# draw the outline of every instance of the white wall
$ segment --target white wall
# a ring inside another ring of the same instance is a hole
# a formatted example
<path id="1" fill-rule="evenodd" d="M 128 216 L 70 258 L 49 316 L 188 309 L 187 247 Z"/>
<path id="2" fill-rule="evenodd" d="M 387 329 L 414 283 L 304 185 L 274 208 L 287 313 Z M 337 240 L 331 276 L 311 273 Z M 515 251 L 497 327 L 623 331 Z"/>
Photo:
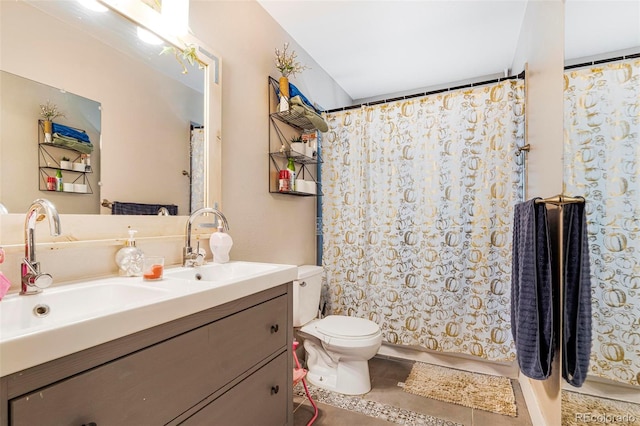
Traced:
<path id="1" fill-rule="evenodd" d="M 528 157 L 528 176 L 527 199 L 535 196 L 548 197 L 562 193 L 563 105 L 564 30 L 564 6 L 561 0 L 529 1 L 512 68 L 515 73 L 520 73 L 527 63 L 526 82 L 526 110 L 527 142 L 532 146 Z M 520 381 L 534 425 L 561 425 L 561 399 L 559 369 L 559 357 L 555 356 L 552 377 L 545 381 L 535 381 L 520 374 Z"/>
<path id="2" fill-rule="evenodd" d="M 280 77 L 274 65 L 274 48 L 281 48 L 285 42 L 290 42 L 290 48 L 296 51 L 301 62 L 312 68 L 291 80 L 308 98 L 327 109 L 348 104 L 352 101 L 346 94 L 284 31 L 258 3 L 243 1 L 192 1 L 190 7 L 190 27 L 197 37 L 217 51 L 223 59 L 222 104 L 222 208 L 230 223 L 234 244 L 231 254 L 232 258 L 247 260 L 295 264 L 315 263 L 315 197 L 296 197 L 268 192 L 269 164 L 268 151 L 268 76 Z"/>

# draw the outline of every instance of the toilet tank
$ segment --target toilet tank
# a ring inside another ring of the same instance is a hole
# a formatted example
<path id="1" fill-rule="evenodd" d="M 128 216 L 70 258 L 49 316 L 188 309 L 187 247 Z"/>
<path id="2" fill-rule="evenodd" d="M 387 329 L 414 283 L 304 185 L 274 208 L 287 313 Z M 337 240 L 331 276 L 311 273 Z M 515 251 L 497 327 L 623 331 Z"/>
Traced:
<path id="1" fill-rule="evenodd" d="M 317 317 L 321 295 L 322 277 L 323 268 L 321 266 L 309 265 L 303 265 L 298 267 L 298 279 L 293 281 L 293 326 L 298 327 L 302 326 Z"/>

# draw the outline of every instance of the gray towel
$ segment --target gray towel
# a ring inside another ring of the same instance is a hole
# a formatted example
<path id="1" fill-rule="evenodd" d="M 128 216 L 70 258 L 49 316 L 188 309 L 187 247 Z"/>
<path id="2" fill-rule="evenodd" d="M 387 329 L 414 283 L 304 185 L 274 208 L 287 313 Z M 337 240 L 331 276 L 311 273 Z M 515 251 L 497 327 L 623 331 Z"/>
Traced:
<path id="1" fill-rule="evenodd" d="M 168 210 L 170 215 L 178 215 L 178 206 L 174 205 L 152 204 L 131 203 L 114 201 L 112 204 L 112 215 L 158 215 L 160 209 L 164 207 Z"/>
<path id="2" fill-rule="evenodd" d="M 553 299 L 551 257 L 546 208 L 544 204 L 537 204 L 532 200 L 516 204 L 514 211 L 511 320 L 512 332 L 515 344 L 518 363 L 522 373 L 533 379 L 544 380 L 550 376 L 554 349 Z"/>
<path id="3" fill-rule="evenodd" d="M 565 380 L 572 385 L 578 387 L 582 386 L 587 375 L 591 350 L 591 287 L 589 253 L 586 222 L 585 203 L 576 203 L 564 206 L 563 216 L 564 244 L 565 249 L 564 256 L 563 343 L 563 360 L 562 375 Z"/>

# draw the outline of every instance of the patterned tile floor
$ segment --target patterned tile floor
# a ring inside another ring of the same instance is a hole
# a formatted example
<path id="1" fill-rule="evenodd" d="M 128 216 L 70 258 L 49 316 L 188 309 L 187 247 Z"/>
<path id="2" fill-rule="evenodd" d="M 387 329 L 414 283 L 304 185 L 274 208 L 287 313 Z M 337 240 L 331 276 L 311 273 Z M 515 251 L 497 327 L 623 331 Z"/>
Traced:
<path id="1" fill-rule="evenodd" d="M 524 399 L 517 381 L 512 381 L 518 409 L 518 418 L 504 416 L 426 398 L 406 393 L 398 386 L 398 382 L 403 382 L 409 374 L 413 363 L 408 361 L 375 357 L 369 363 L 372 382 L 372 390 L 364 396 L 344 396 L 312 387 L 312 394 L 317 394 L 316 401 L 325 401 L 318 404 L 320 412 L 314 426 L 387 426 L 392 424 L 438 426 L 532 426 Z M 294 391 L 294 426 L 305 426 L 313 414 L 313 409 L 304 396 L 304 390 L 301 386 Z"/>

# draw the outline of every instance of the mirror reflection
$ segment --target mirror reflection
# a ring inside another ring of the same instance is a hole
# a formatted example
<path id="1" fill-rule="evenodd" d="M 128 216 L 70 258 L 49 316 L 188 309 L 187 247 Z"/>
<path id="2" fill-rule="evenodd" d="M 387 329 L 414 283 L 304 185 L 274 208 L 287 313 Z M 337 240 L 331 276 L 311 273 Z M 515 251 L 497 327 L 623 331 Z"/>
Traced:
<path id="1" fill-rule="evenodd" d="M 28 203 L 13 196 L 19 192 L 31 200 L 56 195 L 60 213 L 111 214 L 111 208 L 101 206 L 101 201 L 170 206 L 175 206 L 174 213 L 185 216 L 204 202 L 203 184 L 205 141 L 203 136 L 205 72 L 187 63 L 188 73 L 184 74 L 173 54 L 160 54 L 164 44 L 151 44 L 140 39 L 135 25 L 116 13 L 90 11 L 77 2 L 6 2 L 3 6 L 2 27 L 2 120 L 0 178 L 0 198 L 10 213 L 23 213 Z M 53 121 L 93 133 L 92 140 L 97 156 L 91 155 L 91 194 L 41 192 L 38 159 L 38 123 L 40 106 L 48 100 L 58 105 L 66 117 Z M 21 78 L 48 88 L 47 92 L 4 97 L 5 89 L 18 94 L 12 84 Z M 78 109 L 69 101 L 74 95 L 92 105 Z M 24 127 L 14 126 L 19 113 Z M 18 144 L 31 151 L 15 151 Z M 191 197 L 191 187 L 199 190 Z M 41 28 L 47 28 L 45 41 Z"/>
<path id="2" fill-rule="evenodd" d="M 639 256 L 640 210 L 639 150 L 640 122 L 638 118 L 640 100 L 640 3 L 620 1 L 605 2 L 567 1 L 565 5 L 565 55 L 564 96 L 564 185 L 567 193 L 585 197 L 591 285 L 589 318 L 581 319 L 590 323 L 591 343 L 587 356 L 590 361 L 585 380 L 571 384 L 564 380 L 562 386 L 562 424 L 637 424 L 640 420 L 640 354 L 637 350 L 640 340 L 637 326 L 640 322 L 640 260 Z"/>

